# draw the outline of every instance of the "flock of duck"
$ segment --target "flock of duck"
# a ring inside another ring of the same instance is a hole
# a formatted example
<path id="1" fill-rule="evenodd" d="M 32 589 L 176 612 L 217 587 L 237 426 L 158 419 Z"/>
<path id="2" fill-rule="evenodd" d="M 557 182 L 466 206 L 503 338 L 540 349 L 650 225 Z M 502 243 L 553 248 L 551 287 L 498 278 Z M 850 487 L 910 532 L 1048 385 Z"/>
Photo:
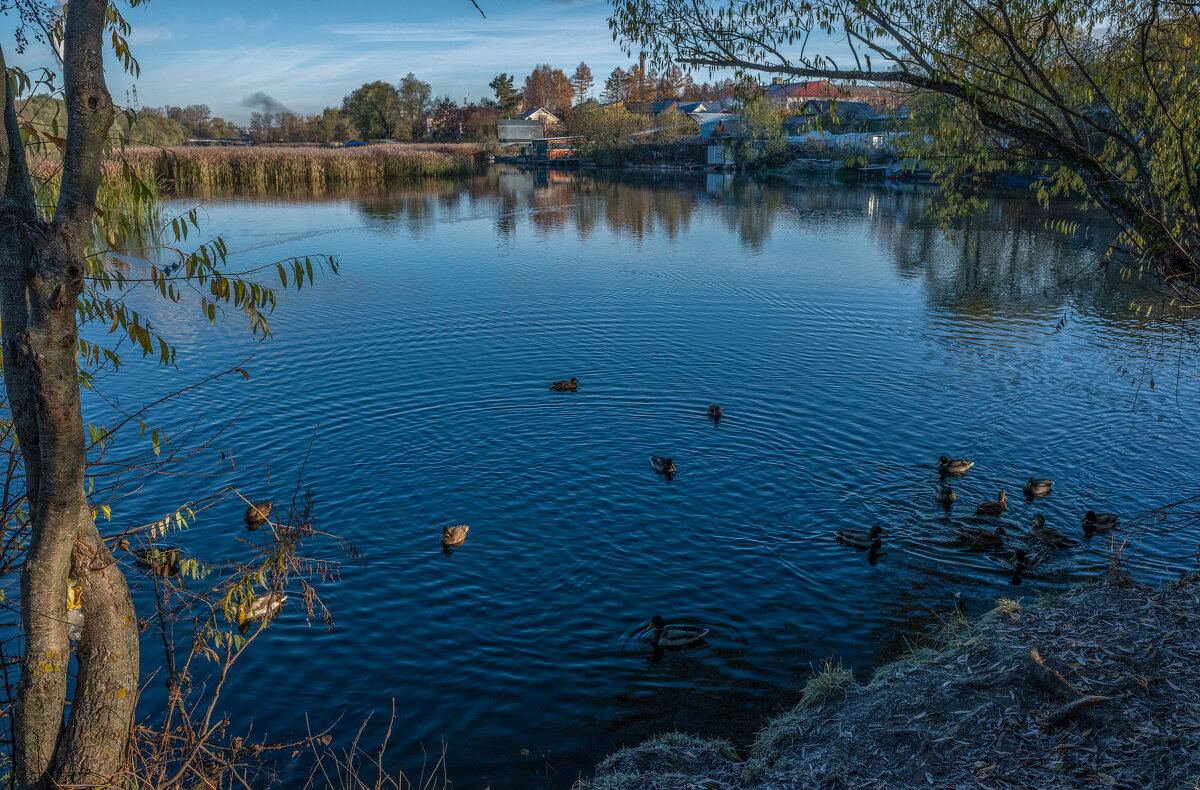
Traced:
<path id="1" fill-rule="evenodd" d="M 938 478 L 934 485 L 935 498 L 948 510 L 957 500 L 957 496 L 946 478 L 962 478 L 971 470 L 976 462 L 963 459 L 952 459 L 943 454 L 937 462 Z M 977 527 L 958 525 L 957 532 L 974 549 L 989 550 L 1003 549 L 1006 532 L 1003 525 L 997 525 L 993 530 Z M 880 551 L 885 534 L 880 526 L 875 525 L 869 531 L 848 529 L 836 532 L 836 539 L 846 545 L 869 551 L 873 558 Z M 1046 525 L 1045 517 L 1037 512 L 1032 518 L 1029 532 L 1033 538 L 1051 549 L 1069 548 L 1078 545 L 1077 540 Z M 1080 520 L 1084 537 L 1111 531 L 1119 525 L 1119 515 L 1088 510 Z M 1045 555 L 1028 553 L 1019 548 L 1008 561 L 1015 573 L 1032 572 L 1045 560 Z M 1022 488 L 1027 501 L 1032 502 L 1051 493 L 1054 483 L 1051 479 L 1030 477 Z M 982 502 L 975 507 L 975 515 L 981 517 L 999 517 L 1008 511 L 1008 503 L 1005 492 L 1001 489 L 996 500 Z"/>
<path id="2" fill-rule="evenodd" d="M 668 624 L 657 614 L 645 630 L 652 630 L 650 641 L 655 650 L 684 648 L 700 643 L 709 632 L 708 628 L 687 624 Z M 937 463 L 938 478 L 934 485 L 934 496 L 948 511 L 958 498 L 946 479 L 964 477 L 975 465 L 975 461 L 950 458 L 942 454 Z M 992 529 L 958 525 L 959 536 L 975 550 L 1003 550 L 1006 532 L 1002 524 Z M 873 560 L 882 548 L 883 528 L 876 524 L 868 530 L 845 529 L 837 531 L 835 537 L 841 544 L 868 551 Z M 1078 541 L 1046 525 L 1045 517 L 1039 513 L 1033 516 L 1029 532 L 1032 537 L 1051 549 L 1067 548 L 1078 545 Z M 1119 525 L 1119 516 L 1088 510 L 1080 520 L 1084 537 L 1111 531 Z M 1008 562 L 1016 573 L 1032 572 L 1045 560 L 1045 556 L 1017 549 Z M 1030 477 L 1021 489 L 1028 502 L 1049 495 L 1055 482 L 1049 479 Z M 996 500 L 979 503 L 974 512 L 977 517 L 999 517 L 1008 511 L 1006 493 L 1001 489 Z M 470 526 L 460 524 L 442 527 L 441 543 L 447 550 L 465 543 Z M 249 505 L 245 518 L 248 529 L 254 530 L 268 519 L 273 503 L 268 501 Z M 671 479 L 676 470 L 672 458 L 652 455 L 650 459 L 653 470 Z M 282 604 L 286 597 L 278 601 L 263 600 L 264 612 L 247 612 L 246 619 L 259 619 L 269 613 L 273 614 Z M 577 392 L 579 380 L 572 378 L 551 383 L 550 390 L 560 392 Z M 720 406 L 712 403 L 705 412 L 716 424 L 724 414 Z"/>

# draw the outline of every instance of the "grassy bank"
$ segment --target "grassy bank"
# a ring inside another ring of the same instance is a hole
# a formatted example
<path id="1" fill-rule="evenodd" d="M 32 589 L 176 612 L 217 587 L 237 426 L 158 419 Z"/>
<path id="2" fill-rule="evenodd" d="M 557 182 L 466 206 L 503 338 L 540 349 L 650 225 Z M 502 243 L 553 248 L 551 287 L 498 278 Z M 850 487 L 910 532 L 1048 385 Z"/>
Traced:
<path id="1" fill-rule="evenodd" d="M 878 670 L 868 684 L 859 685 L 849 673 L 830 663 L 814 673 L 796 708 L 769 722 L 745 756 L 731 755 L 728 743 L 667 735 L 614 754 L 601 764 L 589 786 L 595 790 L 681 790 L 685 788 L 775 790 L 786 788 L 1055 788 L 1200 788 L 1200 609 L 1200 574 L 1165 588 L 1100 584 L 1037 602 L 1002 599 L 994 610 L 978 618 L 955 617 L 934 639 L 901 660 Z"/>
<path id="2" fill-rule="evenodd" d="M 315 194 L 359 188 L 375 188 L 440 178 L 455 178 L 473 175 L 487 165 L 487 154 L 481 147 L 468 144 L 381 144 L 360 147 L 332 148 L 313 146 L 184 147 L 163 149 L 148 147 L 129 148 L 108 161 L 109 175 L 118 176 L 125 162 L 144 180 L 160 185 L 164 189 L 181 193 L 228 191 L 260 193 L 308 193 Z"/>

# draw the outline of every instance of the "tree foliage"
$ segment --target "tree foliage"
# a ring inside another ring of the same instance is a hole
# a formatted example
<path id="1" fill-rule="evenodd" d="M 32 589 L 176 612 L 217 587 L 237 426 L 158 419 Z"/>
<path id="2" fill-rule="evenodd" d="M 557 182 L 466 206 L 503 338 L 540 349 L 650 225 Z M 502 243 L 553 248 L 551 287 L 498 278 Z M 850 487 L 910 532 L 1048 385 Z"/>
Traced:
<path id="1" fill-rule="evenodd" d="M 571 82 L 575 95 L 576 103 L 582 103 L 590 92 L 594 84 L 594 80 L 592 72 L 590 68 L 586 63 L 581 61 L 571 76 Z"/>
<path id="2" fill-rule="evenodd" d="M 383 81 L 376 81 L 363 85 L 345 97 L 342 108 L 363 137 L 370 139 L 396 139 L 403 122 L 401 101 L 399 93 L 395 87 Z"/>
<path id="3" fill-rule="evenodd" d="M 518 116 L 524 97 L 522 92 L 515 89 L 513 76 L 503 72 L 489 83 L 496 97 L 498 105 L 499 119 L 512 119 Z"/>
<path id="4" fill-rule="evenodd" d="M 1103 208 L 1119 227 L 1112 250 L 1127 254 L 1134 265 L 1150 263 L 1174 294 L 1190 305 L 1200 305 L 1200 161 L 1195 142 L 1200 136 L 1200 74 L 1196 54 L 1200 45 L 1200 9 L 1195 4 L 1166 0 L 1131 3 L 1124 0 L 969 0 L 949 4 L 935 0 L 814 0 L 797 5 L 780 0 L 613 0 L 612 27 L 628 45 L 647 52 L 654 61 L 843 81 L 865 81 L 898 84 L 911 91 L 922 134 L 911 135 L 912 153 L 934 166 L 945 199 L 941 204 L 947 215 L 974 210 L 980 203 L 962 191 L 974 175 L 1021 168 L 1050 176 L 1039 196 L 1080 195 Z M 849 54 L 836 59 L 818 47 L 831 37 Z"/>
<path id="5" fill-rule="evenodd" d="M 524 101 L 527 109 L 543 107 L 553 112 L 560 112 L 571 107 L 574 93 L 570 80 L 562 70 L 553 68 L 548 64 L 541 64 L 526 78 L 523 91 Z"/>
<path id="6" fill-rule="evenodd" d="M 409 72 L 400 82 L 397 88 L 400 113 L 406 124 L 409 138 L 418 139 L 426 137 L 425 119 L 432 107 L 432 88 L 430 84 L 417 78 L 414 73 Z"/>

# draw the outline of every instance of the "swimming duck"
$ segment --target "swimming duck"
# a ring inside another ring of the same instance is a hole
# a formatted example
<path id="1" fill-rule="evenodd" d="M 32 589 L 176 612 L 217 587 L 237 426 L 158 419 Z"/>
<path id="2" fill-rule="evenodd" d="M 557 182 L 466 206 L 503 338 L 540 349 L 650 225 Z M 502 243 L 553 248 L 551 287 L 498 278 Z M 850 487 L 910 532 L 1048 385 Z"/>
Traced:
<path id="1" fill-rule="evenodd" d="M 466 523 L 453 526 L 446 526 L 442 528 L 442 533 L 441 542 L 443 546 L 450 547 L 460 546 L 464 543 L 470 527 Z"/>
<path id="2" fill-rule="evenodd" d="M 1045 517 L 1040 514 L 1035 514 L 1030 530 L 1032 536 L 1044 542 L 1053 548 L 1063 548 L 1079 545 L 1076 541 L 1053 529 L 1045 526 Z"/>
<path id="3" fill-rule="evenodd" d="M 881 544 L 880 538 L 883 534 L 880 525 L 873 525 L 869 531 L 849 529 L 839 530 L 836 534 L 836 539 L 845 545 L 861 549 L 870 549 L 877 551 Z"/>
<path id="4" fill-rule="evenodd" d="M 956 501 L 956 494 L 948 484 L 943 480 L 938 480 L 935 484 L 935 498 L 943 504 L 948 506 Z"/>
<path id="5" fill-rule="evenodd" d="M 152 570 L 157 576 L 172 576 L 178 573 L 180 569 L 180 554 L 178 548 L 172 546 L 160 547 L 156 545 L 132 550 L 137 565 Z"/>
<path id="6" fill-rule="evenodd" d="M 943 476 L 961 476 L 966 474 L 973 466 L 975 462 L 961 459 L 950 459 L 946 455 L 942 455 L 939 459 L 937 465 L 939 473 Z"/>
<path id="7" fill-rule="evenodd" d="M 1013 570 L 1018 573 L 1027 572 L 1032 572 L 1043 562 L 1044 558 L 1040 555 L 1027 555 L 1023 549 L 1017 549 L 1011 561 Z"/>
<path id="8" fill-rule="evenodd" d="M 679 649 L 698 644 L 709 633 L 709 629 L 698 626 L 673 624 L 667 625 L 661 616 L 656 615 L 648 627 L 655 632 L 651 635 L 651 644 L 656 648 Z"/>
<path id="9" fill-rule="evenodd" d="M 554 391 L 577 391 L 578 381 L 575 377 L 570 378 L 572 379 L 560 381 L 551 382 L 550 389 Z"/>
<path id="10" fill-rule="evenodd" d="M 998 500 L 985 502 L 978 505 L 974 515 L 989 516 L 1000 515 L 1008 509 L 1005 491 L 1000 491 L 998 495 Z"/>
<path id="11" fill-rule="evenodd" d="M 243 624 L 263 619 L 268 616 L 273 616 L 280 610 L 288 598 L 287 594 L 266 594 L 254 598 L 248 607 L 244 606 L 239 607 L 239 623 Z"/>
<path id="12" fill-rule="evenodd" d="M 674 474 L 676 469 L 671 458 L 663 457 L 652 455 L 650 458 L 651 464 L 655 472 L 669 476 Z"/>
<path id="13" fill-rule="evenodd" d="M 1030 477 L 1023 488 L 1023 492 L 1027 498 L 1031 499 L 1048 495 L 1051 491 L 1054 481 L 1049 479 L 1043 479 Z"/>
<path id="14" fill-rule="evenodd" d="M 708 408 L 706 413 L 709 418 L 716 422 L 720 420 L 723 415 L 721 407 L 716 404 L 711 404 Z"/>
<path id="15" fill-rule="evenodd" d="M 270 500 L 265 500 L 257 503 L 250 504 L 245 512 L 244 519 L 248 530 L 255 531 L 270 518 L 274 503 Z"/>
<path id="16" fill-rule="evenodd" d="M 998 525 L 992 533 L 983 528 L 959 526 L 958 531 L 960 536 L 977 548 L 999 548 L 1003 546 L 1003 538 L 1006 533 L 1003 527 Z"/>
<path id="17" fill-rule="evenodd" d="M 1119 518 L 1116 514 L 1108 513 L 1099 513 L 1089 510 L 1082 519 L 1082 524 L 1085 535 L 1089 537 L 1093 534 L 1107 532 L 1116 528 L 1119 524 Z"/>

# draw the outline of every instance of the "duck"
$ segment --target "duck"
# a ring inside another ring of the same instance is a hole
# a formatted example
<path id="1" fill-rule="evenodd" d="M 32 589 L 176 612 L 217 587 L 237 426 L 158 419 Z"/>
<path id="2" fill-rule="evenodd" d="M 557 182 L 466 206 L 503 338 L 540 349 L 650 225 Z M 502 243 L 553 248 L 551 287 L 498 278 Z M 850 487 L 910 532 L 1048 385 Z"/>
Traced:
<path id="1" fill-rule="evenodd" d="M 881 544 L 880 537 L 884 534 L 880 525 L 873 525 L 869 531 L 850 529 L 839 530 L 836 534 L 836 539 L 841 543 L 859 549 L 871 549 L 877 552 Z"/>
<path id="2" fill-rule="evenodd" d="M 1030 477 L 1023 488 L 1023 492 L 1027 498 L 1031 499 L 1048 495 L 1055 481 L 1048 479 Z"/>
<path id="3" fill-rule="evenodd" d="M 652 455 L 650 459 L 651 464 L 655 472 L 669 476 L 674 474 L 676 470 L 675 466 L 671 458 Z"/>
<path id="4" fill-rule="evenodd" d="M 550 389 L 553 391 L 569 391 L 573 392 L 577 391 L 578 381 L 574 376 L 568 380 L 557 381 L 551 382 Z"/>
<path id="5" fill-rule="evenodd" d="M 257 503 L 253 503 L 248 506 L 244 516 L 244 520 L 248 530 L 253 531 L 257 530 L 262 524 L 267 522 L 270 517 L 274 504 L 272 500 L 265 500 Z"/>
<path id="6" fill-rule="evenodd" d="M 935 498 L 944 505 L 950 505 L 956 501 L 956 494 L 950 486 L 943 480 L 938 480 L 935 484 Z"/>
<path id="7" fill-rule="evenodd" d="M 454 547 L 462 545 L 465 541 L 470 527 L 466 523 L 453 526 L 446 526 L 442 528 L 441 542 L 443 546 L 450 547 Z"/>
<path id="8" fill-rule="evenodd" d="M 1116 528 L 1119 524 L 1119 516 L 1111 513 L 1097 513 L 1089 509 L 1082 520 L 1082 524 L 1085 535 L 1089 537 L 1095 534 L 1107 532 Z"/>
<path id="9" fill-rule="evenodd" d="M 1033 571 L 1043 562 L 1044 557 L 1040 555 L 1027 555 L 1023 549 L 1017 549 L 1011 561 L 1012 567 L 1015 572 L 1020 573 Z"/>
<path id="10" fill-rule="evenodd" d="M 938 459 L 937 467 L 940 475 L 945 476 L 961 476 L 966 474 L 973 466 L 975 462 L 969 460 L 948 458 L 945 454 Z"/>
<path id="11" fill-rule="evenodd" d="M 254 597 L 249 606 L 239 606 L 239 623 L 247 623 L 257 621 L 276 614 L 282 607 L 288 598 L 287 594 L 275 594 L 270 593 Z"/>
<path id="12" fill-rule="evenodd" d="M 180 569 L 180 554 L 177 547 L 169 546 L 161 547 L 157 545 L 132 550 L 135 560 L 135 564 L 153 571 L 155 575 L 167 577 L 177 574 Z"/>
<path id="13" fill-rule="evenodd" d="M 651 643 L 655 648 L 680 649 L 698 644 L 709 633 L 709 629 L 692 625 L 666 624 L 661 616 L 655 615 L 647 629 L 654 629 L 651 638 Z"/>
<path id="14" fill-rule="evenodd" d="M 1053 548 L 1064 548 L 1079 545 L 1076 541 L 1053 529 L 1045 526 L 1045 517 L 1040 514 L 1035 514 L 1031 525 L 1030 532 L 1032 536 L 1042 541 Z"/>
<path id="15" fill-rule="evenodd" d="M 716 404 L 710 404 L 706 412 L 708 418 L 712 419 L 714 422 L 719 422 L 723 415 L 721 407 Z"/>
<path id="16" fill-rule="evenodd" d="M 1008 507 L 1005 492 L 1000 490 L 997 501 L 990 501 L 979 504 L 976 509 L 975 515 L 986 516 L 992 516 L 999 515 L 1005 512 Z"/>
<path id="17" fill-rule="evenodd" d="M 1006 533 L 1002 526 L 997 526 L 994 531 L 990 532 L 983 528 L 958 526 L 959 535 L 970 543 L 976 548 L 999 548 L 1003 546 L 1003 538 Z"/>

